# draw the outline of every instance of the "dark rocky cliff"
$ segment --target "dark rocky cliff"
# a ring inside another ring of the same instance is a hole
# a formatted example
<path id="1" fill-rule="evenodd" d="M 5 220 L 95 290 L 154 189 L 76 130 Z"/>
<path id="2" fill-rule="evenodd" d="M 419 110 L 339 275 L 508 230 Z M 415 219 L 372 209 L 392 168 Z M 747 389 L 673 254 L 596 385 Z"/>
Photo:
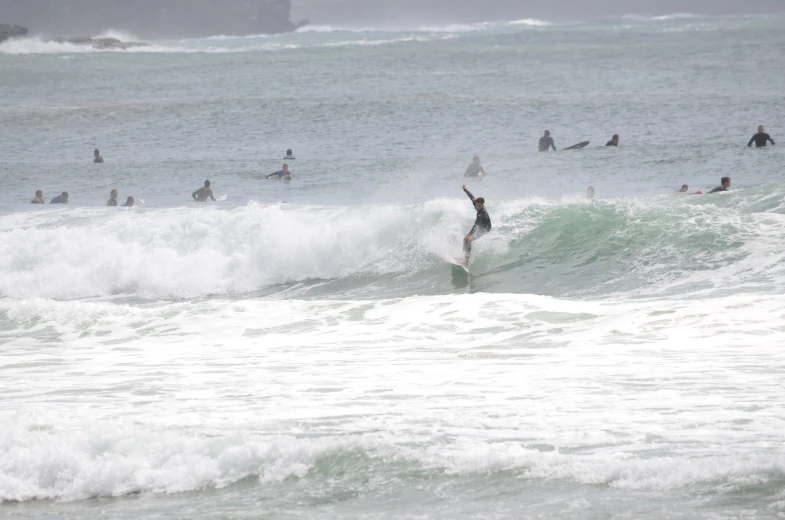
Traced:
<path id="1" fill-rule="evenodd" d="M 13 37 L 17 37 L 24 36 L 28 33 L 28 29 L 24 27 L 16 25 L 8 25 L 0 24 L 0 42 Z"/>
<path id="2" fill-rule="evenodd" d="M 127 30 L 144 37 L 194 37 L 224 34 L 235 34 L 239 35 L 264 33 L 271 34 L 294 31 L 299 26 L 290 21 L 291 0 L 0 0 L 0 18 L 28 26 L 35 33 L 76 35 L 95 34 L 108 28 Z"/>

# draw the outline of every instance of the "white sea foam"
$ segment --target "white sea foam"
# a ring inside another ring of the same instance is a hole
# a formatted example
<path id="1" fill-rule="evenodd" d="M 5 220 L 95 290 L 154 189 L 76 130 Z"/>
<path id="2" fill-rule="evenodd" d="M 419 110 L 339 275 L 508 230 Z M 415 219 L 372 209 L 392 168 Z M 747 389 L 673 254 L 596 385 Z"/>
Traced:
<path id="1" fill-rule="evenodd" d="M 332 461 L 348 456 L 363 459 L 350 467 L 360 481 L 371 473 L 397 483 L 423 471 L 457 478 L 505 471 L 527 481 L 558 481 L 636 491 L 680 490 L 698 484 L 720 489 L 752 481 L 777 482 L 785 472 L 785 456 L 778 447 L 785 404 L 780 389 L 785 308 L 779 297 L 739 296 L 692 302 L 670 300 L 594 303 L 525 295 L 474 294 L 371 301 L 210 301 L 137 307 L 120 303 L 55 302 L 41 299 L 0 300 L 4 331 L 26 331 L 25 339 L 5 346 L 0 375 L 10 383 L 0 390 L 5 406 L 0 415 L 0 500 L 71 499 L 149 492 L 170 493 L 224 487 L 250 477 L 267 486 L 289 479 L 329 479 L 345 472 Z M 89 402 L 90 415 L 76 413 Z"/>
<path id="2" fill-rule="evenodd" d="M 501 471 L 517 473 L 526 480 L 563 480 L 586 485 L 603 485 L 621 489 L 651 491 L 676 490 L 707 483 L 716 488 L 758 480 L 775 480 L 785 472 L 785 455 L 741 454 L 730 455 L 675 456 L 643 458 L 627 455 L 591 455 L 544 452 L 512 442 L 467 442 L 454 446 L 411 447 L 386 435 L 338 436 L 310 438 L 242 433 L 206 436 L 172 430 L 149 431 L 138 427 L 89 423 L 64 428 L 45 424 L 53 417 L 40 417 L 33 420 L 17 420 L 13 427 L 0 427 L 0 502 L 40 499 L 78 500 L 94 497 L 113 497 L 139 493 L 173 493 L 225 487 L 253 476 L 262 487 L 289 479 L 307 479 L 320 460 L 361 453 L 371 459 L 355 470 L 357 479 L 365 478 L 383 460 L 404 460 L 412 465 L 386 477 L 393 479 L 405 479 L 422 467 L 454 478 Z M 341 469 L 323 465 L 319 472 L 329 478 L 340 475 Z"/>
<path id="3" fill-rule="evenodd" d="M 126 30 L 120 29 L 110 28 L 94 36 L 96 38 L 107 38 L 116 39 L 123 42 L 138 42 L 139 40 L 138 36 L 131 32 Z"/>
<path id="4" fill-rule="evenodd" d="M 65 42 L 61 43 L 51 41 L 38 37 L 33 38 L 11 39 L 0 44 L 0 53 L 14 55 L 37 54 L 81 54 L 104 53 L 168 53 L 197 52 L 193 49 L 189 49 L 184 47 L 151 45 L 136 47 L 130 47 L 126 49 L 117 48 L 97 49 L 89 45 L 82 45 Z"/>
<path id="5" fill-rule="evenodd" d="M 330 33 L 335 32 L 364 33 L 371 32 L 386 33 L 404 32 L 453 33 L 484 31 L 506 27 L 524 26 L 533 27 L 547 27 L 553 23 L 537 19 L 519 19 L 521 20 L 480 22 L 474 23 L 457 23 L 442 25 L 431 25 L 388 27 L 352 27 L 325 25 L 311 25 L 300 28 L 297 32 L 305 33 L 310 32 Z"/>

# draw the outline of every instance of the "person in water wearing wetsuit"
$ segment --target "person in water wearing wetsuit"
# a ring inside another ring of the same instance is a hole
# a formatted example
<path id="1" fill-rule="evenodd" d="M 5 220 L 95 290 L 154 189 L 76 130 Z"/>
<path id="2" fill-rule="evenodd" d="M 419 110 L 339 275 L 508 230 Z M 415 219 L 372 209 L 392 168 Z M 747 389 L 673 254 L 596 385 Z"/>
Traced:
<path id="1" fill-rule="evenodd" d="M 42 190 L 37 190 L 35 193 L 35 198 L 30 202 L 33 204 L 45 204 L 45 202 L 43 198 L 43 195 Z"/>
<path id="2" fill-rule="evenodd" d="M 104 161 L 102 157 L 101 158 L 100 153 L 98 149 L 95 149 L 94 152 L 94 163 L 104 163 Z"/>
<path id="3" fill-rule="evenodd" d="M 555 151 L 557 151 L 554 141 L 550 134 L 549 130 L 546 130 L 543 137 L 539 139 L 539 152 L 547 152 L 551 147 Z"/>
<path id="4" fill-rule="evenodd" d="M 285 160 L 294 160 L 297 158 L 293 155 L 293 151 L 291 149 L 287 149 L 286 154 L 284 157 Z"/>
<path id="5" fill-rule="evenodd" d="M 486 173 L 480 163 L 480 157 L 475 155 L 473 158 L 473 162 L 468 166 L 465 172 L 465 177 L 482 177 L 486 175 Z"/>
<path id="6" fill-rule="evenodd" d="M 731 185 L 731 178 L 729 177 L 722 177 L 721 182 L 721 186 L 719 186 L 710 191 L 709 194 L 714 193 L 728 191 Z"/>
<path id="7" fill-rule="evenodd" d="M 69 198 L 69 196 L 67 192 L 62 192 L 61 194 L 53 198 L 50 202 L 50 204 L 68 204 Z"/>
<path id="8" fill-rule="evenodd" d="M 614 134 L 611 140 L 606 143 L 606 146 L 618 146 L 619 142 L 620 139 L 618 134 Z"/>
<path id="9" fill-rule="evenodd" d="M 763 125 L 758 126 L 758 133 L 752 136 L 752 137 L 748 143 L 748 147 L 751 147 L 753 143 L 755 143 L 756 148 L 765 147 L 770 140 L 772 145 L 775 145 L 775 143 L 772 139 L 769 134 L 765 133 L 765 129 Z"/>
<path id="10" fill-rule="evenodd" d="M 206 180 L 203 188 L 200 188 L 191 194 L 194 200 L 198 202 L 206 202 L 209 198 L 216 201 L 210 188 L 211 184 L 209 180 Z"/>
<path id="11" fill-rule="evenodd" d="M 125 203 L 121 206 L 126 207 L 134 207 L 135 203 L 135 200 L 133 196 L 129 196 L 127 199 L 126 203 Z"/>
<path id="12" fill-rule="evenodd" d="M 282 179 L 287 178 L 291 178 L 293 174 L 289 169 L 289 165 L 285 163 L 282 167 L 282 170 L 280 170 L 271 174 L 266 177 L 267 179 L 274 178 Z"/>
<path id="13" fill-rule="evenodd" d="M 118 205 L 118 193 L 116 189 L 112 189 L 110 193 L 110 197 L 107 202 L 107 206 L 114 207 Z"/>
<path id="14" fill-rule="evenodd" d="M 492 227 L 490 218 L 484 207 L 485 200 L 481 197 L 475 198 L 469 190 L 463 185 L 463 190 L 471 200 L 477 213 L 474 225 L 470 231 L 464 239 L 464 244 L 463 248 L 465 255 L 464 262 L 464 266 L 468 266 L 471 252 L 471 243 L 491 231 Z"/>
<path id="15" fill-rule="evenodd" d="M 689 186 L 686 184 L 685 184 L 680 188 L 679 193 L 687 193 L 689 189 Z"/>

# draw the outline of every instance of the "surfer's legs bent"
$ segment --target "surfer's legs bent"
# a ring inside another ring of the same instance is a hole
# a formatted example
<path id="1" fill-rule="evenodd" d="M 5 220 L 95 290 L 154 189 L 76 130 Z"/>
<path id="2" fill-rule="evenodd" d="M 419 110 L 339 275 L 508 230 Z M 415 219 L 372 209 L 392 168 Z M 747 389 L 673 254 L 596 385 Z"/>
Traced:
<path id="1" fill-rule="evenodd" d="M 463 242 L 463 248 L 465 256 L 465 262 L 468 263 L 470 256 L 472 248 L 472 242 L 478 239 L 487 234 L 487 230 L 486 232 L 476 232 L 472 234 L 466 236 Z"/>

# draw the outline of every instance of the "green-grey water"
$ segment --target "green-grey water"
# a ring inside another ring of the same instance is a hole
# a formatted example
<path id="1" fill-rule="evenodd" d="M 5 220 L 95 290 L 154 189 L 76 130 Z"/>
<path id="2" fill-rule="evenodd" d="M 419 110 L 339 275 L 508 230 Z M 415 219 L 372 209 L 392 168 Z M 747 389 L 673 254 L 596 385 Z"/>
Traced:
<path id="1" fill-rule="evenodd" d="M 785 16 L 631 18 L 559 25 L 531 20 L 395 31 L 322 28 L 282 36 L 163 41 L 133 51 L 100 52 L 28 38 L 0 44 L 0 426 L 0 515 L 10 518 L 778 518 L 785 514 L 782 375 L 785 210 L 781 144 L 760 150 L 745 146 L 760 123 L 779 143 L 785 118 Z M 449 264 L 475 217 L 461 184 L 485 198 L 495 229 L 475 244 L 469 275 Z M 549 128 L 559 148 L 589 139 L 584 150 L 537 153 L 537 139 Z M 264 179 L 281 166 L 286 148 L 295 150 L 291 182 Z M 209 178 L 218 201 L 196 205 L 189 194 Z M 28 204 L 39 188 L 47 201 L 64 190 L 71 196 L 68 206 Z M 710 191 L 724 175 L 732 178 L 731 192 L 708 195 L 676 194 L 686 182 L 690 193 Z M 133 209 L 104 206 L 112 188 L 138 201 Z M 475 153 L 489 174 L 481 180 L 463 176 Z M 619 148 L 603 146 L 614 132 L 622 136 Z M 106 163 L 91 163 L 97 147 Z"/>

